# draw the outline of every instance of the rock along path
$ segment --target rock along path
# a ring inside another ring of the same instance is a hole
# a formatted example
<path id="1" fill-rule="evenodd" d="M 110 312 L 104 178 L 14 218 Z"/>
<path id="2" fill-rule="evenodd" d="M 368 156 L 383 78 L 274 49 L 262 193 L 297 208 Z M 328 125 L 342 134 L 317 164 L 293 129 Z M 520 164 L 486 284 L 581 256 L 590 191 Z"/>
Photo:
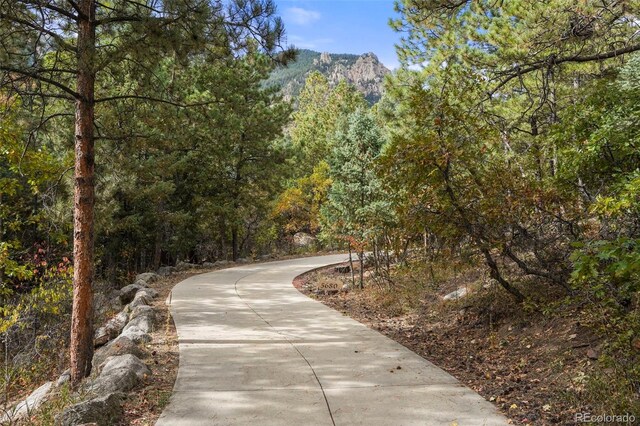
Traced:
<path id="1" fill-rule="evenodd" d="M 292 285 L 292 278 L 308 270 L 346 260 L 343 254 L 241 266 L 195 276 L 180 283 L 173 289 L 170 309 L 176 324 L 179 338 L 180 366 L 171 401 L 156 424 L 163 426 L 232 425 L 368 425 L 506 425 L 506 421 L 492 405 L 448 374 L 399 344 L 330 308 L 299 293 Z"/>

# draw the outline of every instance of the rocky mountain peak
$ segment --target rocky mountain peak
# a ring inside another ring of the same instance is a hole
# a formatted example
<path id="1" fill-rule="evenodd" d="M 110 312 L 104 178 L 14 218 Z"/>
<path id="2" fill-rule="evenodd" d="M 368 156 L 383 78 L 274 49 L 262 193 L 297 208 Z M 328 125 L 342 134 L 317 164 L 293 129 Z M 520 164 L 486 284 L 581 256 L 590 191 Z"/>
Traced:
<path id="1" fill-rule="evenodd" d="M 391 72 L 381 63 L 376 55 L 371 52 L 360 55 L 344 54 L 334 54 L 326 52 L 321 53 L 308 50 L 300 50 L 298 60 L 287 68 L 276 70 L 267 84 L 278 84 L 285 97 L 291 99 L 296 97 L 300 92 L 309 73 L 316 70 L 326 76 L 331 86 L 336 86 L 340 81 L 345 80 L 359 90 L 370 103 L 375 103 L 382 97 L 384 77 Z"/>
<path id="2" fill-rule="evenodd" d="M 321 53 L 319 62 L 323 64 L 330 64 L 332 60 L 330 55 L 328 52 L 325 52 Z"/>

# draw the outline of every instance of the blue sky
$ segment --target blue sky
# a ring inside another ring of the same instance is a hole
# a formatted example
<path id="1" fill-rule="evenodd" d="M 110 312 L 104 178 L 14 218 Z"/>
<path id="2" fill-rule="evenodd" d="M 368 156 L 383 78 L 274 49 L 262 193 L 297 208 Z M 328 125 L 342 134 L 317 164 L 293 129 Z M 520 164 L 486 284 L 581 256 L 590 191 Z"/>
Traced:
<path id="1" fill-rule="evenodd" d="M 394 46 L 400 39 L 400 34 L 394 32 L 388 25 L 389 18 L 396 17 L 393 7 L 394 0 L 275 0 L 278 6 L 278 13 L 284 20 L 288 43 L 300 48 L 306 48 L 321 52 L 358 54 L 373 52 L 390 69 L 396 68 L 398 64 Z"/>

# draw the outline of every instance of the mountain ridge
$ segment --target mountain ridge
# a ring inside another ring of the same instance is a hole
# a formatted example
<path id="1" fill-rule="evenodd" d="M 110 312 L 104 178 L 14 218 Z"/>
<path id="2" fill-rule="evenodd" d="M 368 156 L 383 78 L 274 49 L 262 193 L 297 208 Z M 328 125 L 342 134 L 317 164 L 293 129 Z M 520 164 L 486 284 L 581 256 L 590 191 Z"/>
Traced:
<path id="1" fill-rule="evenodd" d="M 285 99 L 296 99 L 303 87 L 307 76 L 314 71 L 318 71 L 327 78 L 331 87 L 336 86 L 341 80 L 345 80 L 358 89 L 371 104 L 376 102 L 382 97 L 384 78 L 392 72 L 382 64 L 374 53 L 370 52 L 361 55 L 353 54 L 337 54 L 326 52 L 319 52 L 307 49 L 299 49 L 297 60 L 285 67 L 280 67 L 273 71 L 266 83 L 269 86 L 279 86 Z"/>

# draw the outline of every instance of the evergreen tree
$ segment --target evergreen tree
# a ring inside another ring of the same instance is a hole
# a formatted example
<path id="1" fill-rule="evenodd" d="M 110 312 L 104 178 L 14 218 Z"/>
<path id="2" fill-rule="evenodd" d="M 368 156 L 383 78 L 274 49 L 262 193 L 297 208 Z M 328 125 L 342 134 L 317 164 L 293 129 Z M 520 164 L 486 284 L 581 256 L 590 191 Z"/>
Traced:
<path id="1" fill-rule="evenodd" d="M 301 231 L 315 233 L 320 230 L 320 211 L 326 201 L 327 191 L 331 183 L 328 173 L 329 168 L 327 161 L 336 143 L 335 134 L 339 131 L 346 131 L 349 115 L 359 108 L 367 108 L 368 104 L 361 93 L 343 81 L 331 90 L 327 78 L 318 72 L 313 72 L 308 76 L 298 102 L 298 108 L 293 115 L 293 121 L 288 131 L 292 161 L 290 175 L 293 179 L 285 190 L 279 195 L 274 208 L 274 214 L 278 217 L 282 227 L 288 235 Z"/>
<path id="2" fill-rule="evenodd" d="M 348 241 L 350 246 L 356 248 L 360 264 L 360 287 L 363 287 L 363 275 L 364 251 L 368 241 L 375 236 L 379 224 L 387 218 L 391 207 L 385 198 L 381 183 L 376 174 L 375 162 L 384 142 L 373 117 L 367 111 L 360 109 L 349 116 L 347 132 L 336 133 L 336 143 L 329 158 L 330 174 L 333 181 L 328 193 L 328 201 L 323 210 L 325 232 L 332 234 Z"/>
<path id="3" fill-rule="evenodd" d="M 278 46 L 283 34 L 282 22 L 274 16 L 276 6 L 269 0 L 233 1 L 226 4 L 201 0 L 178 0 L 169 2 L 121 0 L 105 4 L 92 0 L 63 1 L 1 0 L 0 5 L 0 40 L 13 40 L 13 34 L 20 34 L 27 43 L 3 43 L 0 65 L 0 83 L 2 88 L 18 92 L 21 96 L 70 101 L 75 114 L 74 229 L 74 299 L 71 341 L 72 382 L 76 384 L 90 372 L 93 347 L 92 318 L 92 284 L 94 273 L 95 135 L 96 105 L 125 99 L 167 102 L 177 104 L 182 102 L 164 96 L 165 90 L 158 91 L 161 95 L 138 92 L 139 84 L 103 87 L 104 77 L 115 67 L 126 66 L 136 70 L 147 87 L 155 82 L 148 65 L 160 59 L 169 51 L 186 60 L 194 50 L 203 49 L 243 52 L 249 47 L 251 39 L 257 39 L 262 49 L 271 55 Z"/>

